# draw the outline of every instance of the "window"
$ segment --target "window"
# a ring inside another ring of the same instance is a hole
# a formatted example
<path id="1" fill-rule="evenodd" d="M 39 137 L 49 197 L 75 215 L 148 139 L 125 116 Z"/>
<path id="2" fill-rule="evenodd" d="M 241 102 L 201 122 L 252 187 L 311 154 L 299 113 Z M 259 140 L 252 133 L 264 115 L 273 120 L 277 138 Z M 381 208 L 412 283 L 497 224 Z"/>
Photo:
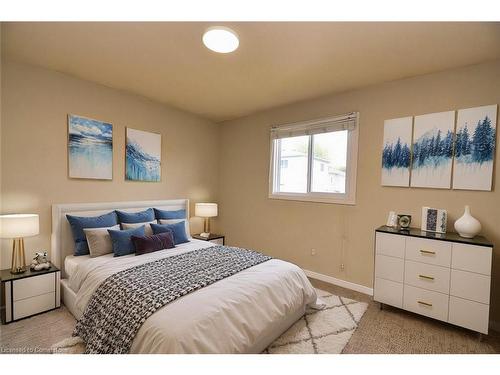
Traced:
<path id="1" fill-rule="evenodd" d="M 270 198 L 346 204 L 355 204 L 358 125 L 358 113 L 350 113 L 342 116 L 278 126 L 271 128 L 271 145 Z"/>

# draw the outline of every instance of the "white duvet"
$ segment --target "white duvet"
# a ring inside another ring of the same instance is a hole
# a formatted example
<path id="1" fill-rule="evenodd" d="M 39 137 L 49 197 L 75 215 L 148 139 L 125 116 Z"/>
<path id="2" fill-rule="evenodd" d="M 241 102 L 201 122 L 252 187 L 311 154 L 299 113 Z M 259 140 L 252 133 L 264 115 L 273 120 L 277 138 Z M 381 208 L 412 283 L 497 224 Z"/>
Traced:
<path id="1" fill-rule="evenodd" d="M 164 306 L 147 319 L 138 331 L 131 348 L 131 353 L 258 353 L 264 349 L 292 324 L 304 314 L 306 306 L 319 307 L 315 291 L 302 270 L 295 265 L 281 260 L 274 259 L 250 268 L 180 298 Z M 79 264 L 73 271 L 69 281 L 71 287 L 76 293 L 76 301 L 77 319 L 81 316 L 92 294 L 105 279 L 114 273 L 144 263 L 213 245 L 204 241 L 193 240 L 176 248 L 138 256 L 133 255 L 115 258 L 110 255 L 93 258 Z"/>

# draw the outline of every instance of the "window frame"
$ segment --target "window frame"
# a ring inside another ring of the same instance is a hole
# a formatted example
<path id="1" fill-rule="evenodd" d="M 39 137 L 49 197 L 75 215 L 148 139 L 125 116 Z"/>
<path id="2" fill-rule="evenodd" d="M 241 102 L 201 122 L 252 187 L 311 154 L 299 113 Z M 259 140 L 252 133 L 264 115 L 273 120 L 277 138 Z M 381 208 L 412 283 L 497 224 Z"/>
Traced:
<path id="1" fill-rule="evenodd" d="M 281 140 L 271 137 L 270 142 L 269 194 L 267 198 L 274 199 L 326 203 L 335 204 L 352 205 L 356 205 L 356 188 L 357 172 L 358 150 L 359 126 L 359 113 L 355 113 L 356 117 L 354 129 L 348 130 L 346 164 L 346 186 L 345 193 L 338 193 L 316 192 L 311 191 L 313 172 L 312 170 L 314 139 L 313 135 L 309 135 L 307 171 L 307 193 L 278 192 L 280 173 L 274 173 L 279 171 L 279 160 L 281 148 L 274 146 Z M 294 124 L 300 126 L 316 121 L 312 120 Z M 317 121 L 330 121 L 338 116 L 330 118 L 318 120 Z"/>

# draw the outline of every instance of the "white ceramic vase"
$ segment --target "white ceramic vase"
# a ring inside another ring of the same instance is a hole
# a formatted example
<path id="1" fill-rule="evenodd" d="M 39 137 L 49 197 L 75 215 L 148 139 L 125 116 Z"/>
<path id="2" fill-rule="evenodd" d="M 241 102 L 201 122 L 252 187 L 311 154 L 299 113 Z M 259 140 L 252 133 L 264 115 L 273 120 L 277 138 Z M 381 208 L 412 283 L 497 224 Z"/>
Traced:
<path id="1" fill-rule="evenodd" d="M 468 238 L 472 238 L 480 232 L 482 227 L 480 222 L 470 214 L 470 207 L 465 205 L 465 211 L 462 217 L 459 218 L 454 224 L 455 229 L 461 237 Z"/>

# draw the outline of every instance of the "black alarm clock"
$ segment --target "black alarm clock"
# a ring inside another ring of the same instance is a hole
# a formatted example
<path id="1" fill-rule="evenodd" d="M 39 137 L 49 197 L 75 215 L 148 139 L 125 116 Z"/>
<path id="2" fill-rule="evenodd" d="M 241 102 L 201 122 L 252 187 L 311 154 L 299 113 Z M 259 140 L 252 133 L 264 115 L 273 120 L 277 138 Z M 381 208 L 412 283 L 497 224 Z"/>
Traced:
<path id="1" fill-rule="evenodd" d="M 405 230 L 409 229 L 411 222 L 411 215 L 406 215 L 402 214 L 404 215 L 398 215 L 398 225 L 401 230 Z"/>

